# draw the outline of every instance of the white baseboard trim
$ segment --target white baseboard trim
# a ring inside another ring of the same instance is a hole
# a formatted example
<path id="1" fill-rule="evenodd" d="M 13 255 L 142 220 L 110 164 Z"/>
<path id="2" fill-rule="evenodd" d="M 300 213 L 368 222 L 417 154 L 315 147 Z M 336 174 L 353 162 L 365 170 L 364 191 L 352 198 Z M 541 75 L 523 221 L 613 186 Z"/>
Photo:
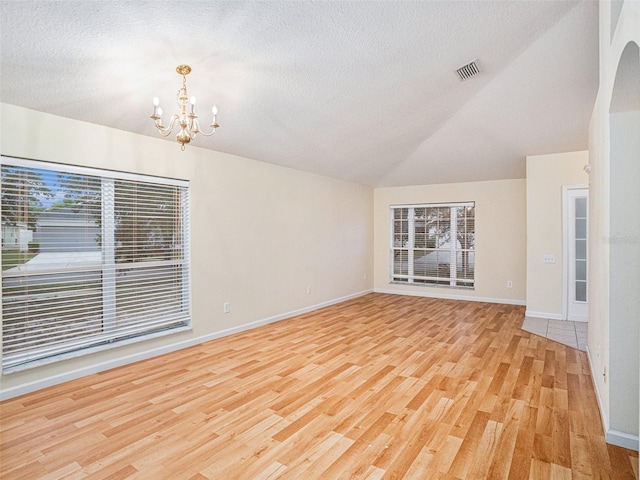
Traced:
<path id="1" fill-rule="evenodd" d="M 638 451 L 640 446 L 640 439 L 638 436 L 629 434 L 615 430 L 609 428 L 608 420 L 605 416 L 602 401 L 602 395 L 595 380 L 596 376 L 596 373 L 593 369 L 593 364 L 592 359 L 588 345 L 586 350 L 590 371 L 595 392 L 604 432 L 605 432 L 605 441 L 610 444 L 633 450 Z"/>
<path id="2" fill-rule="evenodd" d="M 610 429 L 606 431 L 605 439 L 607 443 L 621 447 L 637 451 L 639 450 L 639 437 L 635 435 L 631 435 L 626 433 Z"/>
<path id="3" fill-rule="evenodd" d="M 443 294 L 430 292 L 415 292 L 409 291 L 409 292 L 386 289 L 381 289 L 375 288 L 373 292 L 378 293 L 401 295 L 443 299 L 481 302 L 502 304 L 519 305 L 523 306 L 527 304 L 524 300 L 514 299 L 505 299 L 485 297 L 479 297 L 464 295 Z"/>
<path id="4" fill-rule="evenodd" d="M 602 400 L 602 395 L 600 391 L 597 383 L 595 380 L 596 376 L 596 372 L 594 370 L 592 358 L 589 347 L 587 344 L 586 351 L 592 380 L 592 384 L 596 395 L 596 398 L 604 431 L 606 432 L 609 430 L 608 421 L 604 414 L 604 410 Z"/>
<path id="5" fill-rule="evenodd" d="M 209 341 L 296 316 L 349 300 L 371 293 L 374 290 L 367 290 L 288 312 L 220 331 L 164 346 L 112 360 L 66 372 L 0 391 L 0 401 L 8 399 L 79 378 L 143 360 L 197 345 Z"/>
<path id="6" fill-rule="evenodd" d="M 562 314 L 560 314 L 550 313 L 527 310 L 525 312 L 525 316 L 530 317 L 547 319 L 556 320 L 565 320 Z"/>

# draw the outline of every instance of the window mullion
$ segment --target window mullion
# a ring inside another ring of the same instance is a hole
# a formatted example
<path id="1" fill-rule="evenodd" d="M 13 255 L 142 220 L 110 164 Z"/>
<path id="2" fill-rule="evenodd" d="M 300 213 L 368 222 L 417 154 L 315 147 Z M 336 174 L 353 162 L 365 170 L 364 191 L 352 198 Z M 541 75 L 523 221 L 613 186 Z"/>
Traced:
<path id="1" fill-rule="evenodd" d="M 116 296 L 115 267 L 115 193 L 114 180 L 111 178 L 102 178 L 102 269 L 103 275 L 102 282 L 103 296 L 103 325 L 105 333 L 113 330 L 116 326 L 116 310 L 115 306 Z"/>
<path id="2" fill-rule="evenodd" d="M 457 270 L 457 207 L 451 207 L 450 214 L 450 232 L 451 237 L 450 246 L 450 286 L 456 286 Z"/>
<path id="3" fill-rule="evenodd" d="M 414 283 L 414 259 L 415 237 L 415 208 L 409 208 L 407 217 L 408 219 L 408 262 L 408 270 L 407 272 L 409 277 L 408 282 L 410 283 Z"/>
<path id="4" fill-rule="evenodd" d="M 190 260 L 190 249 L 189 212 L 189 196 L 186 189 L 182 189 L 178 194 L 180 197 L 180 202 L 177 208 L 181 208 L 181 214 L 179 217 L 181 224 L 177 234 L 180 238 L 174 238 L 174 248 L 179 241 L 180 246 L 182 266 L 181 272 L 182 274 L 182 304 L 183 312 L 190 314 L 190 279 L 190 274 L 189 270 Z"/>

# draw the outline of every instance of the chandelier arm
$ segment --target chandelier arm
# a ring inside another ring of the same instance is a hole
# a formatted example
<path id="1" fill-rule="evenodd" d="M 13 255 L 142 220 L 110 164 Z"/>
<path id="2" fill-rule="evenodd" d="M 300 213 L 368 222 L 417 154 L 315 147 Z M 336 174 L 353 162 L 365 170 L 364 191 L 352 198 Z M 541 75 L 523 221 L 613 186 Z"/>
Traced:
<path id="1" fill-rule="evenodd" d="M 211 132 L 207 133 L 202 131 L 198 132 L 198 133 L 208 137 L 213 135 L 216 131 L 215 127 Z"/>
<path id="2" fill-rule="evenodd" d="M 171 119 L 169 126 L 165 127 L 163 127 L 157 123 L 156 122 L 156 127 L 157 127 L 161 136 L 166 137 L 171 134 L 175 125 L 176 120 L 178 119 L 178 115 L 174 114 Z"/>
<path id="3" fill-rule="evenodd" d="M 165 129 L 167 130 L 160 130 L 159 132 L 162 137 L 166 137 L 170 135 L 171 134 L 171 130 L 169 129 Z"/>

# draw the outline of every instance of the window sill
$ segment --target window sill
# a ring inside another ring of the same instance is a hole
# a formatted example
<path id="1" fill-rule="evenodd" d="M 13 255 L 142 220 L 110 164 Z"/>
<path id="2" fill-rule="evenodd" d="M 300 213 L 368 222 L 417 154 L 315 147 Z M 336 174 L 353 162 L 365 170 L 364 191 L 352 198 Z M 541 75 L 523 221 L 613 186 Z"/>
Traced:
<path id="1" fill-rule="evenodd" d="M 151 339 L 175 334 L 186 331 L 192 331 L 192 325 L 184 325 L 186 326 L 177 327 L 152 333 L 147 335 L 139 336 L 115 342 L 107 343 L 56 355 L 8 367 L 2 369 L 2 375 L 14 373 L 50 364 L 69 359 L 87 355 L 98 352 L 117 348 L 126 345 Z"/>
<path id="2" fill-rule="evenodd" d="M 390 281 L 389 284 L 394 285 L 414 286 L 421 287 L 440 288 L 447 289 L 462 290 L 471 291 L 475 291 L 475 286 L 457 286 L 459 285 L 454 286 L 441 284 L 419 283 L 406 282 L 396 281 Z"/>

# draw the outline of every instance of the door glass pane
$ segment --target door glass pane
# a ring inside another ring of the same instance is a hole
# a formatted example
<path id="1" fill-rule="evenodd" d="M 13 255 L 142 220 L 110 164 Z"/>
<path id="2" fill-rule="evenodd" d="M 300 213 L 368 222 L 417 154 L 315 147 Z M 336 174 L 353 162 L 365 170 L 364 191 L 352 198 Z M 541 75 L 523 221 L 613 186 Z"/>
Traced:
<path id="1" fill-rule="evenodd" d="M 576 281 L 575 287 L 576 286 L 575 292 L 576 296 L 576 301 L 581 302 L 586 302 L 586 282 L 582 281 Z"/>
<path id="2" fill-rule="evenodd" d="M 586 260 L 586 250 L 587 252 L 586 244 L 586 240 L 580 239 L 576 239 L 575 245 L 576 247 L 576 259 L 585 260 Z"/>
<path id="3" fill-rule="evenodd" d="M 575 292 L 575 302 L 587 302 L 587 197 L 575 198 Z"/>
<path id="4" fill-rule="evenodd" d="M 577 260 L 576 263 L 576 280 L 579 280 L 586 281 L 586 260 Z"/>
<path id="5" fill-rule="evenodd" d="M 587 199 L 586 197 L 582 197 L 580 198 L 576 198 L 575 201 L 575 212 L 576 218 L 586 218 L 587 216 Z"/>
<path id="6" fill-rule="evenodd" d="M 586 239 L 587 237 L 587 220 L 583 218 L 576 218 L 575 223 L 575 232 L 576 238 L 581 239 Z"/>

